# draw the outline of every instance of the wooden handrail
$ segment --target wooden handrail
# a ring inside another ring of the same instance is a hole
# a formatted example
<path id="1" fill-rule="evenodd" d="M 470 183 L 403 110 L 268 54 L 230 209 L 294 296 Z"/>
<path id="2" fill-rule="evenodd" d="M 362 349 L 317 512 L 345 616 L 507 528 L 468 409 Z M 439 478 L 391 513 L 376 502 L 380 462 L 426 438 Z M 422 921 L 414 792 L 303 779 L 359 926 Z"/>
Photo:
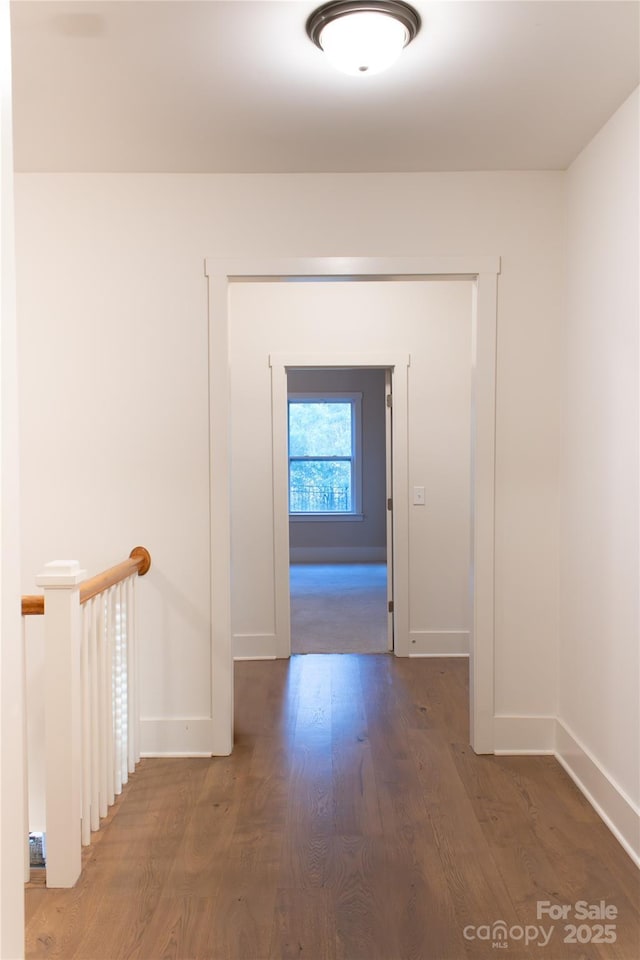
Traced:
<path id="1" fill-rule="evenodd" d="M 22 612 L 22 616 L 33 615 L 44 615 L 44 595 L 23 595 L 21 600 Z"/>
<path id="2" fill-rule="evenodd" d="M 139 576 L 144 576 L 148 571 L 151 565 L 151 558 L 149 552 L 143 547 L 135 547 L 131 552 L 128 559 L 89 579 L 84 581 L 80 585 L 80 603 L 83 604 L 112 586 L 126 579 L 137 572 Z"/>
<path id="3" fill-rule="evenodd" d="M 132 550 L 128 559 L 91 578 L 84 581 L 80 584 L 80 603 L 83 604 L 112 586 L 126 579 L 136 573 L 140 576 L 144 576 L 151 567 L 151 558 L 148 550 L 140 545 Z M 44 596 L 36 595 L 24 595 L 22 599 L 22 615 L 44 615 Z"/>

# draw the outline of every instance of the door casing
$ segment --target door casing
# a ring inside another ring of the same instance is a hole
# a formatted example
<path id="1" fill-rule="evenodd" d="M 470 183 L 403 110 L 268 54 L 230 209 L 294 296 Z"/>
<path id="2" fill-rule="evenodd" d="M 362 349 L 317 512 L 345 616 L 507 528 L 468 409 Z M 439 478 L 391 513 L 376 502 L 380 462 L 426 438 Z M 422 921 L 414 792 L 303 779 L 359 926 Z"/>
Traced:
<path id="1" fill-rule="evenodd" d="M 408 412 L 407 408 L 409 355 L 388 353 L 356 354 L 323 352 L 311 355 L 307 353 L 271 354 L 269 360 L 271 369 L 274 517 L 275 626 L 278 658 L 291 656 L 289 560 L 289 544 L 287 402 L 287 370 L 292 369 L 384 369 L 390 372 L 394 402 L 394 428 L 391 460 L 394 465 L 392 498 L 394 502 L 393 519 L 393 547 L 387 537 L 387 578 L 395 585 L 394 608 L 395 654 L 401 656 L 409 656 L 409 635 L 408 612 L 409 601 L 408 530 Z"/>
<path id="2" fill-rule="evenodd" d="M 229 283 L 264 281 L 280 282 L 308 278 L 335 278 L 403 280 L 436 279 L 473 280 L 472 319 L 471 549 L 472 618 L 470 636 L 470 743 L 476 753 L 494 753 L 494 678 L 495 452 L 497 279 L 500 272 L 500 257 L 350 257 L 222 260 L 207 258 L 204 271 L 208 279 L 209 343 L 210 518 L 211 594 L 211 677 L 212 755 L 230 755 L 233 745 L 233 660 L 231 627 L 230 532 L 230 458 Z"/>

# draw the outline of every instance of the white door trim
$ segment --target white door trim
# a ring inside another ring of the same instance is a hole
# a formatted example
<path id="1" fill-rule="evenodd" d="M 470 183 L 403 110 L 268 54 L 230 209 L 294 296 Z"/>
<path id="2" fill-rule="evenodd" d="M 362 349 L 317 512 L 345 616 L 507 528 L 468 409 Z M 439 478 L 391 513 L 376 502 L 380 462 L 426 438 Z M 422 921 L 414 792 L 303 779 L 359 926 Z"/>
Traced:
<path id="1" fill-rule="evenodd" d="M 275 626 L 278 657 L 290 657 L 291 647 L 289 562 L 289 528 L 287 450 L 287 369 L 381 368 L 390 370 L 395 401 L 393 446 L 392 457 L 394 465 L 393 492 L 394 505 L 393 518 L 394 537 L 393 576 L 397 591 L 394 601 L 396 640 L 395 654 L 399 656 L 409 656 L 408 585 L 408 520 L 408 411 L 407 407 L 409 354 L 366 353 L 352 354 L 323 352 L 316 354 L 301 353 L 271 354 L 268 360 L 272 371 L 272 421 L 274 508 Z"/>
<path id="2" fill-rule="evenodd" d="M 494 751 L 494 643 L 495 399 L 497 308 L 497 277 L 500 271 L 499 257 L 419 257 L 403 258 L 335 257 L 317 258 L 217 260 L 208 258 L 204 264 L 209 287 L 210 514 L 211 520 L 211 645 L 213 742 L 212 754 L 229 755 L 233 745 L 233 666 L 231 628 L 230 537 L 230 454 L 229 323 L 228 284 L 234 282 L 312 277 L 349 277 L 355 279 L 474 279 L 472 387 L 472 551 L 473 616 L 470 643 L 470 736 L 472 748 L 480 754 Z"/>
<path id="3" fill-rule="evenodd" d="M 395 637 L 396 633 L 393 608 L 394 594 L 394 515 L 393 510 L 386 509 L 386 588 L 387 612 L 387 652 L 395 652 Z M 388 369 L 385 372 L 385 497 L 393 499 L 394 495 L 393 480 L 394 476 L 393 465 L 393 418 L 392 414 L 393 394 L 393 382 L 392 371 Z"/>

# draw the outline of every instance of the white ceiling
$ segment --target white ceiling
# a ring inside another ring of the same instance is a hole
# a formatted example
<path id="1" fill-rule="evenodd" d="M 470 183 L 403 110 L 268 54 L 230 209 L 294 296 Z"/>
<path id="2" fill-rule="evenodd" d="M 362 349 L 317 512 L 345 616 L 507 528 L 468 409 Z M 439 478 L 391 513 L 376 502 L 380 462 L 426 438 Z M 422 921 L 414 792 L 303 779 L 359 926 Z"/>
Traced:
<path id="1" fill-rule="evenodd" d="M 634 0 L 569 0 L 413 2 L 424 20 L 421 32 L 388 74 L 350 78 L 335 72 L 305 34 L 305 19 L 318 4 L 304 0 L 139 0 L 135 2 L 72 2 L 17 0 L 13 3 L 14 143 L 18 171 L 352 172 L 565 168 L 639 82 L 639 3 Z"/>

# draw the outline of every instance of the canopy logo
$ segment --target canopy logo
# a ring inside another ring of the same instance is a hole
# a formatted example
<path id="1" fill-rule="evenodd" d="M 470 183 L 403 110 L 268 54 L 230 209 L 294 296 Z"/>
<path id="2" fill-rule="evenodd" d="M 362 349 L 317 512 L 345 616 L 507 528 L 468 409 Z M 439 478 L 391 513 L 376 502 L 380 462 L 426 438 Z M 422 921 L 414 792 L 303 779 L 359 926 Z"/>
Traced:
<path id="1" fill-rule="evenodd" d="M 603 899 L 593 904 L 583 899 L 571 904 L 554 903 L 546 899 L 536 903 L 536 920 L 569 921 L 562 924 L 559 934 L 564 943 L 581 944 L 611 944 L 617 941 L 616 923 L 603 921 L 614 921 L 618 919 L 618 909 L 616 905 L 608 903 Z M 538 947 L 547 947 L 555 930 L 555 922 L 544 927 L 543 923 L 510 926 L 503 920 L 497 920 L 490 924 L 470 925 L 464 926 L 463 935 L 466 940 L 473 941 L 491 942 L 492 948 L 499 949 L 508 949 L 510 942 L 521 942 L 528 946 L 534 944 Z"/>
<path id="2" fill-rule="evenodd" d="M 539 924 L 517 925 L 508 926 L 504 920 L 496 920 L 492 924 L 466 925 L 463 931 L 463 935 L 466 940 L 475 940 L 493 943 L 492 947 L 498 949 L 507 949 L 510 941 L 517 942 L 523 942 L 527 946 L 534 944 L 540 947 L 544 947 L 548 945 L 554 930 L 553 924 L 547 928 Z"/>

